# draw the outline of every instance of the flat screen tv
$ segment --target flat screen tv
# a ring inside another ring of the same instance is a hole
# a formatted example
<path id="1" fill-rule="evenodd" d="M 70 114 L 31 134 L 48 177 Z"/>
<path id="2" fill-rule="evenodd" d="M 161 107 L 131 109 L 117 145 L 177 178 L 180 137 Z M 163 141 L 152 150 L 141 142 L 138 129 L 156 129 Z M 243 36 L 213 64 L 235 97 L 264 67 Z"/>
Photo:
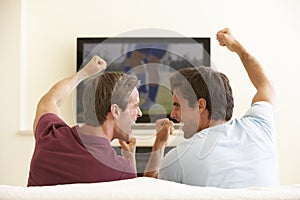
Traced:
<path id="1" fill-rule="evenodd" d="M 159 118 L 170 117 L 172 106 L 171 98 L 172 96 L 169 85 L 169 78 L 171 74 L 177 70 L 187 67 L 204 66 L 210 67 L 210 38 L 188 38 L 158 37 L 160 38 L 142 37 L 110 38 L 99 37 L 85 38 L 77 38 L 77 71 L 81 69 L 94 55 L 98 55 L 106 61 L 108 66 L 106 71 L 122 72 L 136 75 L 141 81 L 141 86 L 138 88 L 140 93 L 140 106 L 143 116 L 137 119 L 137 123 L 152 124 Z M 83 123 L 82 111 L 83 113 L 81 100 L 84 87 L 84 82 L 77 87 L 76 103 L 77 123 Z"/>

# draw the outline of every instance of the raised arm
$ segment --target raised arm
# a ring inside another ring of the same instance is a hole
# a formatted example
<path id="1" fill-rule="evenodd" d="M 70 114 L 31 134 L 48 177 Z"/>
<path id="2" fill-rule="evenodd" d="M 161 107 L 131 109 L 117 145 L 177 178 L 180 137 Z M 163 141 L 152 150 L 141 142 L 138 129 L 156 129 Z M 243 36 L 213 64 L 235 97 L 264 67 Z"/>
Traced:
<path id="1" fill-rule="evenodd" d="M 34 121 L 33 128 L 34 134 L 38 122 L 40 118 L 43 114 L 49 113 L 53 113 L 59 115 L 59 108 L 62 104 L 67 98 L 78 84 L 85 79 L 102 71 L 106 69 L 106 62 L 99 57 L 98 56 L 94 56 L 88 63 L 86 66 L 76 73 L 56 83 L 40 100 L 37 106 L 36 115 Z"/>
<path id="2" fill-rule="evenodd" d="M 173 122 L 167 119 L 161 119 L 156 121 L 156 129 L 157 133 L 156 137 L 149 160 L 145 169 L 144 174 L 145 177 L 151 177 L 156 178 L 158 177 L 158 173 L 161 163 L 161 161 L 164 155 L 164 151 L 168 141 L 169 135 L 171 135 L 173 131 Z"/>
<path id="3" fill-rule="evenodd" d="M 259 101 L 265 101 L 274 104 L 275 98 L 275 94 L 274 89 L 270 81 L 265 73 L 261 64 L 248 52 L 246 50 L 232 35 L 229 29 L 225 28 L 217 33 L 217 41 L 218 39 L 220 45 L 222 46 L 226 46 L 230 51 L 237 53 L 241 60 L 245 68 L 252 83 L 256 89 L 257 91 L 254 97 L 253 96 L 252 104 Z"/>

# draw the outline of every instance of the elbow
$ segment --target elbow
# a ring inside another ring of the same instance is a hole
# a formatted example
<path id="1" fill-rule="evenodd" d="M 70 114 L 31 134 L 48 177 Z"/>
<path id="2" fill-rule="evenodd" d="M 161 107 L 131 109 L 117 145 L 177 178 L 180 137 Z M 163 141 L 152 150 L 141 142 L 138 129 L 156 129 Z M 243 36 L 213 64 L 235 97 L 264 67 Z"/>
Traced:
<path id="1" fill-rule="evenodd" d="M 271 82 L 267 82 L 269 83 L 265 86 L 265 90 L 267 94 L 269 101 L 271 104 L 275 104 L 276 100 L 276 92 L 274 87 L 272 83 Z"/>
<path id="2" fill-rule="evenodd" d="M 269 84 L 266 84 L 262 87 L 258 88 L 257 92 L 253 99 L 252 104 L 259 101 L 265 101 L 270 103 L 274 105 L 276 102 L 276 92 L 274 88 L 271 83 L 267 83 Z"/>
<path id="3" fill-rule="evenodd" d="M 144 172 L 144 175 L 142 176 L 147 177 L 156 178 L 157 180 L 158 176 L 158 172 L 156 171 L 153 171 L 149 172 Z"/>

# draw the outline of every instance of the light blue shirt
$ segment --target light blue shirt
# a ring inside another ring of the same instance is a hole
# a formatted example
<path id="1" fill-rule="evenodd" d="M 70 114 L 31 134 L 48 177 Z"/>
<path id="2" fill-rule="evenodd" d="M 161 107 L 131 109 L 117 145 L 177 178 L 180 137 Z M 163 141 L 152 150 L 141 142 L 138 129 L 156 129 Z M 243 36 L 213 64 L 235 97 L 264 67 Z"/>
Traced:
<path id="1" fill-rule="evenodd" d="M 278 162 L 275 141 L 276 114 L 275 109 L 270 103 L 264 102 L 255 102 L 252 106 L 242 118 L 231 120 L 224 124 L 205 129 L 196 134 L 188 141 L 180 144 L 175 148 L 168 152 L 162 161 L 161 167 L 158 178 L 191 185 L 225 188 L 265 187 L 278 186 Z"/>

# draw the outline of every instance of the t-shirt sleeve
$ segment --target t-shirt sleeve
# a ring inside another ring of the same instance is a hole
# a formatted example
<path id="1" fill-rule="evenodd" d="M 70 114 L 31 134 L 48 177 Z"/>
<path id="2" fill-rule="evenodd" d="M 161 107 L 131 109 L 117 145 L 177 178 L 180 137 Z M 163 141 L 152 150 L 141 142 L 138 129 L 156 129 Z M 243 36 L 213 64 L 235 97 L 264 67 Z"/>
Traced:
<path id="1" fill-rule="evenodd" d="M 43 115 L 42 115 L 39 120 L 35 131 L 35 137 L 37 141 L 41 136 L 44 136 L 50 133 L 51 132 L 52 134 L 54 129 L 58 129 L 62 127 L 68 127 L 68 125 L 54 113 L 47 113 Z"/>
<path id="2" fill-rule="evenodd" d="M 246 119 L 250 120 L 270 139 L 273 140 L 276 126 L 277 116 L 276 110 L 273 105 L 267 102 L 255 102 L 251 107 L 246 113 L 243 118 Z"/>
<path id="3" fill-rule="evenodd" d="M 137 176 L 137 174 L 134 169 L 132 165 L 129 163 L 125 169 L 123 171 L 121 178 L 120 178 L 121 180 L 126 179 L 136 178 Z"/>
<path id="4" fill-rule="evenodd" d="M 174 181 L 172 182 L 182 183 L 183 179 L 183 177 L 182 168 L 180 164 L 180 160 L 177 152 L 177 148 L 173 148 L 173 149 L 169 151 L 163 159 L 161 165 L 158 175 L 158 178 L 163 180 Z"/>

